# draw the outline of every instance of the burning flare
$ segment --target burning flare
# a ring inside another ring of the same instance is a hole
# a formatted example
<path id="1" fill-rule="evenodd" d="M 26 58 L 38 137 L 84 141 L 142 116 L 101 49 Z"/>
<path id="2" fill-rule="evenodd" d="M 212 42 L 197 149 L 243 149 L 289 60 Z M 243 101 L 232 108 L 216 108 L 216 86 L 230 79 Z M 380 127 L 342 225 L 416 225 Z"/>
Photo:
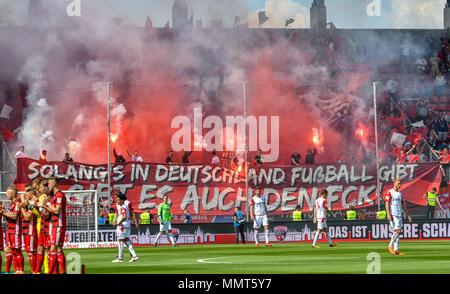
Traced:
<path id="1" fill-rule="evenodd" d="M 111 134 L 110 137 L 112 142 L 115 143 L 119 136 L 118 134 Z"/>

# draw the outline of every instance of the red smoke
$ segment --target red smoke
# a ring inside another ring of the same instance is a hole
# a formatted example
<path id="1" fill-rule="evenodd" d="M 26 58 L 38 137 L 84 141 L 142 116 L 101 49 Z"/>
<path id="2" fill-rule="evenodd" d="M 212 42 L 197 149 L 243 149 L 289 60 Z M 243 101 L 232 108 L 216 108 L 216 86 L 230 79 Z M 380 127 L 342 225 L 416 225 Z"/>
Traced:
<path id="1" fill-rule="evenodd" d="M 367 83 L 368 74 L 355 71 L 340 71 L 333 77 L 326 62 L 315 60 L 316 44 L 302 42 L 296 43 L 290 42 L 283 32 L 266 32 L 262 30 L 208 31 L 185 31 L 171 39 L 164 36 L 164 31 L 133 29 L 107 26 L 100 32 L 87 25 L 67 30 L 80 37 L 77 41 L 69 40 L 67 32 L 57 34 L 53 49 L 43 54 L 46 61 L 42 70 L 46 84 L 42 86 L 47 92 L 44 96 L 52 110 L 51 114 L 41 118 L 45 128 L 53 131 L 54 142 L 41 143 L 49 152 L 49 160 L 60 160 L 68 150 L 69 142 L 74 141 L 81 147 L 76 154 L 71 154 L 77 162 L 105 163 L 107 159 L 106 83 L 111 82 L 112 109 L 122 103 L 126 111 L 120 121 L 114 114 L 111 118 L 111 133 L 118 137 L 110 143 L 127 158 L 126 149 L 133 153 L 136 149 L 145 161 L 164 162 L 169 150 L 172 135 L 176 130 L 171 128 L 171 121 L 175 116 L 184 115 L 192 119 L 194 107 L 202 106 L 204 116 L 217 115 L 223 118 L 227 115 L 243 115 L 243 82 L 247 82 L 247 115 L 260 116 L 279 116 L 280 164 L 289 164 L 289 157 L 295 149 L 304 156 L 306 149 L 315 147 L 312 141 L 312 128 L 323 129 L 321 141 L 325 150 L 316 157 L 317 162 L 332 161 L 343 146 L 351 143 L 339 126 L 339 119 L 330 123 L 330 119 L 341 105 L 349 104 L 342 110 L 347 115 L 356 105 L 351 98 L 361 85 Z M 202 162 L 206 156 L 195 151 L 190 158 L 190 162 Z M 181 162 L 182 151 L 174 155 L 175 162 Z M 30 53 L 22 56 L 23 65 L 29 61 Z M 34 110 L 32 104 L 27 111 L 27 118 L 32 116 Z M 80 114 L 84 114 L 81 123 L 73 123 Z M 26 138 L 22 135 L 22 139 L 38 143 L 38 138 Z M 27 81 L 31 88 L 35 82 L 31 77 Z M 341 63 L 346 63 L 345 57 L 337 55 Z M 38 146 L 26 146 L 28 151 Z M 27 98 L 32 100 L 30 91 Z M 317 104 L 320 98 L 323 104 Z"/>

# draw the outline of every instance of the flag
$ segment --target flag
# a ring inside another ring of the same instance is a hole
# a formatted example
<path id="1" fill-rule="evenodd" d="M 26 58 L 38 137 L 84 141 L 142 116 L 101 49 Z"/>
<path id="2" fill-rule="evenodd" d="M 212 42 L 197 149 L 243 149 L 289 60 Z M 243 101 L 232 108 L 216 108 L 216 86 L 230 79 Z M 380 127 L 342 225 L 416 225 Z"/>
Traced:
<path id="1" fill-rule="evenodd" d="M 424 127 L 424 123 L 422 119 L 421 121 L 417 122 L 411 124 L 411 126 L 418 128 L 420 127 Z"/>
<path id="2" fill-rule="evenodd" d="M 239 16 L 235 16 L 234 24 L 233 27 L 237 27 L 240 23 L 240 17 Z"/>
<path id="3" fill-rule="evenodd" d="M 286 27 L 290 26 L 288 25 L 294 22 L 295 20 L 292 18 L 288 18 L 290 19 L 286 19 L 285 23 L 285 27 Z"/>
<path id="4" fill-rule="evenodd" d="M 412 145 L 417 145 L 420 141 L 422 138 L 421 134 L 417 133 L 412 133 L 408 135 L 407 135 L 406 139 L 410 142 L 411 142 Z"/>
<path id="5" fill-rule="evenodd" d="M 0 118 L 10 119 L 10 113 L 12 112 L 13 108 L 10 106 L 6 104 L 4 104 L 1 111 L 0 116 Z"/>
<path id="6" fill-rule="evenodd" d="M 405 147 L 394 147 L 392 151 L 388 154 L 398 158 L 400 156 L 400 152 L 401 150 L 405 151 Z"/>
<path id="7" fill-rule="evenodd" d="M 145 23 L 145 28 L 152 28 L 153 26 L 152 27 L 152 22 L 149 16 L 148 15 Z"/>
<path id="8" fill-rule="evenodd" d="M 406 136 L 402 134 L 395 132 L 394 132 L 391 137 L 391 144 L 395 145 L 396 146 L 401 147 L 405 141 L 406 140 Z"/>
<path id="9" fill-rule="evenodd" d="M 269 19 L 265 14 L 267 12 L 263 11 L 261 11 L 258 13 L 259 19 L 259 25 L 261 25 Z"/>
<path id="10" fill-rule="evenodd" d="M 5 141 L 12 142 L 14 140 L 15 136 L 12 132 L 10 132 L 3 124 L 2 127 L 2 135 Z"/>
<path id="11" fill-rule="evenodd" d="M 420 156 L 416 154 L 410 154 L 409 157 L 408 161 L 409 163 L 420 162 Z"/>

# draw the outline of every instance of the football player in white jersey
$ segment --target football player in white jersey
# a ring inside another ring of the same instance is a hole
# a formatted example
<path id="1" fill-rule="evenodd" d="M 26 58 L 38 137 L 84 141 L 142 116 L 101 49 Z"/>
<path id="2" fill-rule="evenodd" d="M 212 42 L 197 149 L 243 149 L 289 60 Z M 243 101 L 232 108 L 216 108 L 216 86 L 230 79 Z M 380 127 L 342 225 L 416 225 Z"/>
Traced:
<path id="1" fill-rule="evenodd" d="M 265 239 L 267 248 L 272 246 L 269 241 L 268 232 L 269 227 L 267 214 L 267 210 L 264 196 L 261 196 L 261 191 L 259 187 L 255 187 L 254 195 L 251 200 L 250 211 L 250 216 L 252 221 L 254 221 L 254 232 L 255 244 L 257 248 L 259 245 L 258 240 L 258 236 L 259 228 L 263 225 L 265 232 Z"/>
<path id="2" fill-rule="evenodd" d="M 119 255 L 117 259 L 111 262 L 123 262 L 124 245 L 127 247 L 132 257 L 129 262 L 135 262 L 138 258 L 130 240 L 131 222 L 131 218 L 134 214 L 133 209 L 130 202 L 127 200 L 125 195 L 119 191 L 115 193 L 116 207 L 116 213 L 113 220 L 112 224 L 113 226 L 117 225 L 116 231 L 118 242 Z"/>
<path id="3" fill-rule="evenodd" d="M 314 210 L 314 214 L 313 223 L 317 223 L 317 229 L 312 246 L 312 248 L 319 248 L 321 247 L 316 245 L 316 244 L 321 233 L 325 232 L 326 237 L 330 245 L 328 246 L 333 247 L 337 245 L 337 243 L 333 243 L 331 237 L 329 236 L 327 224 L 326 222 L 328 213 L 334 217 L 335 215 L 328 209 L 327 205 L 327 201 L 328 191 L 326 190 L 321 190 L 319 198 L 315 201 Z"/>
<path id="4" fill-rule="evenodd" d="M 394 255 L 403 255 L 405 254 L 398 251 L 399 242 L 402 226 L 402 210 L 408 218 L 409 222 L 413 221 L 410 216 L 406 210 L 402 197 L 402 193 L 399 191 L 401 186 L 401 181 L 398 177 L 393 181 L 394 187 L 385 194 L 384 198 L 386 210 L 387 217 L 394 232 L 387 250 Z"/>

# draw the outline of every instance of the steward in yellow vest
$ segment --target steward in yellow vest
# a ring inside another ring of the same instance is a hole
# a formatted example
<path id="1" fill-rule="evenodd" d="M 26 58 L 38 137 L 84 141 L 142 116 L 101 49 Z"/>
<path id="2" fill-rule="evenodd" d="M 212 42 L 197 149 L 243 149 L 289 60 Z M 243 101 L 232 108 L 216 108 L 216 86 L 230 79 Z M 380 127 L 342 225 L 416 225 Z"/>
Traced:
<path id="1" fill-rule="evenodd" d="M 149 210 L 144 211 L 146 212 L 140 214 L 140 224 L 151 224 L 151 213 L 150 215 Z"/>
<path id="2" fill-rule="evenodd" d="M 302 211 L 300 211 L 300 205 L 297 205 L 296 208 L 295 212 L 294 210 L 292 217 L 293 215 L 293 221 L 300 221 L 304 220 L 302 218 Z"/>
<path id="3" fill-rule="evenodd" d="M 443 211 L 443 209 L 442 206 L 440 204 L 438 199 L 436 195 L 436 190 L 438 190 L 434 187 L 431 192 L 427 192 L 424 196 L 424 200 L 425 200 L 427 204 L 426 208 L 427 218 L 431 219 L 434 218 L 435 214 L 435 208 L 437 203 Z"/>
<path id="4" fill-rule="evenodd" d="M 376 217 L 378 220 L 381 219 L 386 219 L 387 217 L 387 215 L 386 210 L 380 210 L 382 211 L 377 211 L 376 216 Z"/>
<path id="5" fill-rule="evenodd" d="M 346 213 L 346 220 L 355 220 L 357 219 L 357 215 L 356 211 L 355 211 L 353 206 L 349 206 L 349 210 Z"/>
<path id="6" fill-rule="evenodd" d="M 112 225 L 114 218 L 115 214 L 115 210 L 112 208 L 109 209 L 108 220 L 108 224 L 112 226 Z"/>

